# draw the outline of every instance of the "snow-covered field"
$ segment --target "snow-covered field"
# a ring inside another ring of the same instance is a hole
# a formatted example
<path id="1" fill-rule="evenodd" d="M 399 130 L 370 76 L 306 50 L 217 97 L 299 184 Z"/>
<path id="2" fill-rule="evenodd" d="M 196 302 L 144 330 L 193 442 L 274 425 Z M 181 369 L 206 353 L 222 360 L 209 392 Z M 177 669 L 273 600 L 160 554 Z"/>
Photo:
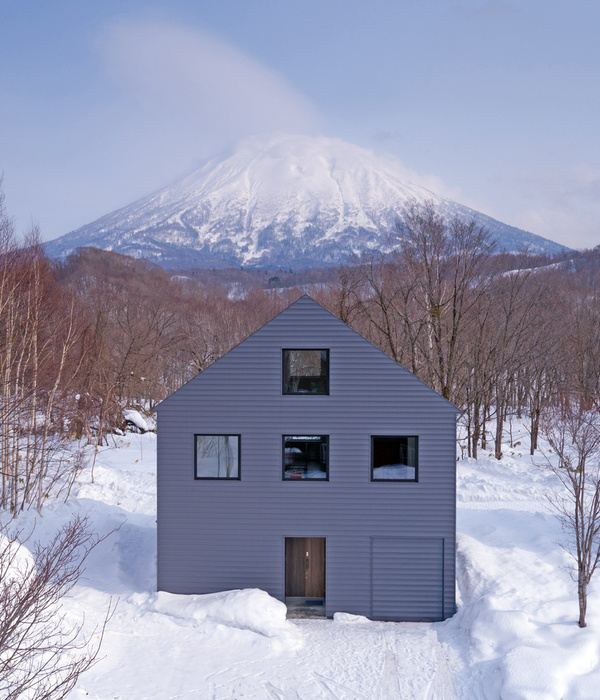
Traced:
<path id="1" fill-rule="evenodd" d="M 463 699 L 593 700 L 600 697 L 600 578 L 591 586 L 587 629 L 578 629 L 576 587 L 568 574 L 569 557 L 556 543 L 565 537 L 556 518 L 547 510 L 541 494 L 551 486 L 548 475 L 528 457 L 524 430 L 512 437 L 522 445 L 507 446 L 501 463 L 489 455 L 458 463 L 458 614 L 443 623 L 381 623 L 339 615 L 333 620 L 285 620 L 285 606 L 259 591 L 229 592 L 207 596 L 177 596 L 155 592 L 155 435 L 127 434 L 99 452 L 92 483 L 88 469 L 75 485 L 70 503 L 49 503 L 36 524 L 35 537 L 44 540 L 76 512 L 89 515 L 98 534 L 114 532 L 93 551 L 83 578 L 64 603 L 70 617 L 84 620 L 87 631 L 102 623 L 111 598 L 119 604 L 108 625 L 99 663 L 81 677 L 69 700 L 206 699 L 324 700 Z M 36 516 L 26 512 L 19 523 L 27 529 Z"/>

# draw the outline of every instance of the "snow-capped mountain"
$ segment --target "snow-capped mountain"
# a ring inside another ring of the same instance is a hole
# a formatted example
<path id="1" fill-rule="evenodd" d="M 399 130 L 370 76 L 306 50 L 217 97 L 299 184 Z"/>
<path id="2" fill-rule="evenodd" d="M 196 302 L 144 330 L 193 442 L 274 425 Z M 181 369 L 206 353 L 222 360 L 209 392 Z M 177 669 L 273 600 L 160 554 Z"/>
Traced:
<path id="1" fill-rule="evenodd" d="M 402 210 L 409 198 L 421 202 L 431 199 L 445 216 L 474 217 L 489 230 L 502 249 L 512 251 L 526 248 L 533 252 L 553 253 L 566 249 L 559 244 L 503 223 L 406 181 L 404 169 L 398 161 L 336 139 L 276 134 L 271 136 L 244 140 L 230 155 L 213 159 L 177 183 L 105 216 L 68 234 L 47 243 L 47 253 L 54 257 L 64 257 L 79 247 L 90 246 L 148 259 L 165 267 L 320 267 L 342 263 L 353 253 L 360 254 L 371 249 L 389 250 L 389 237 Z"/>

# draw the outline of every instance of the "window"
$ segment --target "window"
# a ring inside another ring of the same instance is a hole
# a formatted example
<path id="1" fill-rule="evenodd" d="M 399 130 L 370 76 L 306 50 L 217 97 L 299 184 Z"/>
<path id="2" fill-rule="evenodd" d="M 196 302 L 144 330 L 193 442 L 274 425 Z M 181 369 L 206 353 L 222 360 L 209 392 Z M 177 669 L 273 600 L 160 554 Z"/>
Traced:
<path id="1" fill-rule="evenodd" d="M 196 434 L 195 439 L 195 479 L 240 479 L 240 435 L 200 435 Z"/>
<path id="2" fill-rule="evenodd" d="M 371 436 L 372 464 L 372 481 L 417 481 L 418 463 L 418 436 Z"/>
<path id="3" fill-rule="evenodd" d="M 297 349 L 283 349 L 283 394 L 325 395 L 329 394 L 329 350 Z"/>
<path id="4" fill-rule="evenodd" d="M 283 436 L 283 480 L 328 480 L 328 436 Z"/>

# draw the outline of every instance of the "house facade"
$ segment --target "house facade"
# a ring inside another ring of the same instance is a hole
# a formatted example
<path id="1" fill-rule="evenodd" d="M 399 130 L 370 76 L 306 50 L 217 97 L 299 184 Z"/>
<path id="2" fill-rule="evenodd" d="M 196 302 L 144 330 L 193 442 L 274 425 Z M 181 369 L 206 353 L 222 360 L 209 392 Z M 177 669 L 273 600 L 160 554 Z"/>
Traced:
<path id="1" fill-rule="evenodd" d="M 339 610 L 383 620 L 441 620 L 455 613 L 456 408 L 308 296 L 304 296 L 160 404 L 158 410 L 158 589 L 175 593 L 206 593 L 254 586 L 287 603 L 320 607 L 328 617 Z"/>

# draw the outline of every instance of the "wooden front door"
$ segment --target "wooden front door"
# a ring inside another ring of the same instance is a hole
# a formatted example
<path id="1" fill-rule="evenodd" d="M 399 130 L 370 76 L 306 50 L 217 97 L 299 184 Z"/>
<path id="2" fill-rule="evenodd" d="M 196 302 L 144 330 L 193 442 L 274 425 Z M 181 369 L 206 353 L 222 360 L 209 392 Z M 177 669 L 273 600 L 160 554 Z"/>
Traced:
<path id="1" fill-rule="evenodd" d="M 325 598 L 325 538 L 285 538 L 285 555 L 286 597 Z"/>

